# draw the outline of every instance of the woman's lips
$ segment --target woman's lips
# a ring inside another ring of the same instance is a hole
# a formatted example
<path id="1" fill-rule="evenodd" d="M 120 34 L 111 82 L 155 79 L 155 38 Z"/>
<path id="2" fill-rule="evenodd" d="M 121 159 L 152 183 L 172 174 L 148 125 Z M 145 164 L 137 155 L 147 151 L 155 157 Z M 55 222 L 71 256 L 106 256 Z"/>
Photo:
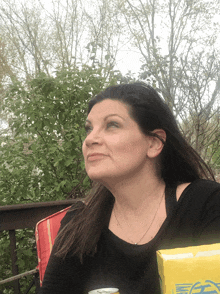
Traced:
<path id="1" fill-rule="evenodd" d="M 93 154 L 90 154 L 87 156 L 87 160 L 90 161 L 94 161 L 103 159 L 106 155 L 101 153 L 91 153 Z"/>

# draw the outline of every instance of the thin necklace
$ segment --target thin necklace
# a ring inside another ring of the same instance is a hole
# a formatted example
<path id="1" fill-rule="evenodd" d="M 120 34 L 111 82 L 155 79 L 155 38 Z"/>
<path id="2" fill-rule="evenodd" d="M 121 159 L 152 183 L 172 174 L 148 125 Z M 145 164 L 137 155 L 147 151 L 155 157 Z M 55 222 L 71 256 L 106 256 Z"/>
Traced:
<path id="1" fill-rule="evenodd" d="M 165 190 L 162 195 L 161 199 L 155 213 L 153 218 L 148 228 L 144 233 L 142 237 L 140 238 L 138 242 L 135 242 L 133 241 L 129 238 L 127 237 L 129 241 L 131 241 L 131 242 L 135 244 L 133 245 L 138 245 L 145 236 L 151 227 L 154 221 L 160 207 L 163 199 L 164 194 L 165 196 Z M 118 226 L 120 226 L 120 227 L 122 230 L 123 232 L 123 229 L 120 223 L 119 222 L 115 212 L 115 209 L 113 209 L 115 218 L 117 222 Z"/>

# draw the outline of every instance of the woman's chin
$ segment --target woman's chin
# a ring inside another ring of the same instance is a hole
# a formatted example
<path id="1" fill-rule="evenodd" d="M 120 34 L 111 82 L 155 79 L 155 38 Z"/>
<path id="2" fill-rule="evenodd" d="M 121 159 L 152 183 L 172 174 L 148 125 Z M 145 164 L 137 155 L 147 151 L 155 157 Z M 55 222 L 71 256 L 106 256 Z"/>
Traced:
<path id="1" fill-rule="evenodd" d="M 87 173 L 89 177 L 92 181 L 99 182 L 101 182 L 103 177 L 99 174 L 95 173 Z"/>
<path id="2" fill-rule="evenodd" d="M 90 178 L 92 181 L 97 182 L 105 186 L 107 186 L 112 182 L 113 182 L 114 177 L 112 176 L 106 175 L 95 173 L 88 173 L 89 178 Z"/>

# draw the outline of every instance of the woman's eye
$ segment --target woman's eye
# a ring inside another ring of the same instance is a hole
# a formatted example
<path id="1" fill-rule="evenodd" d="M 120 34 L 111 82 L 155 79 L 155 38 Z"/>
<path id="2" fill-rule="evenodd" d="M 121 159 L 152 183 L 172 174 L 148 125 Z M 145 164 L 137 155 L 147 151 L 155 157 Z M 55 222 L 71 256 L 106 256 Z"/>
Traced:
<path id="1" fill-rule="evenodd" d="M 119 126 L 120 125 L 116 122 L 112 121 L 112 122 L 107 123 L 107 128 L 114 127 L 118 128 Z"/>
<path id="2" fill-rule="evenodd" d="M 86 134 L 89 134 L 91 132 L 92 128 L 91 126 L 85 126 L 85 130 Z"/>
<path id="3" fill-rule="evenodd" d="M 114 127 L 112 128 L 118 128 L 119 126 L 119 124 L 117 122 L 113 121 L 112 121 L 108 123 L 107 122 L 106 129 Z M 85 131 L 87 135 L 90 134 L 93 129 L 92 126 L 88 125 L 85 126 Z"/>

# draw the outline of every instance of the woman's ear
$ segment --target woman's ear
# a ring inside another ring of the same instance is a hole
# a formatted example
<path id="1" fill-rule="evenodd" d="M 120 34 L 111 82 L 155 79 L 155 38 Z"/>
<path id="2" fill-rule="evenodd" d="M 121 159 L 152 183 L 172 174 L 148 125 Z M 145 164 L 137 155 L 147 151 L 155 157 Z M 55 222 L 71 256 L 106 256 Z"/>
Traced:
<path id="1" fill-rule="evenodd" d="M 155 129 L 152 133 L 156 134 L 158 136 L 150 136 L 148 137 L 149 141 L 148 149 L 147 152 L 147 156 L 150 158 L 154 158 L 158 156 L 161 152 L 164 146 L 164 144 L 166 140 L 166 132 L 162 129 Z"/>

